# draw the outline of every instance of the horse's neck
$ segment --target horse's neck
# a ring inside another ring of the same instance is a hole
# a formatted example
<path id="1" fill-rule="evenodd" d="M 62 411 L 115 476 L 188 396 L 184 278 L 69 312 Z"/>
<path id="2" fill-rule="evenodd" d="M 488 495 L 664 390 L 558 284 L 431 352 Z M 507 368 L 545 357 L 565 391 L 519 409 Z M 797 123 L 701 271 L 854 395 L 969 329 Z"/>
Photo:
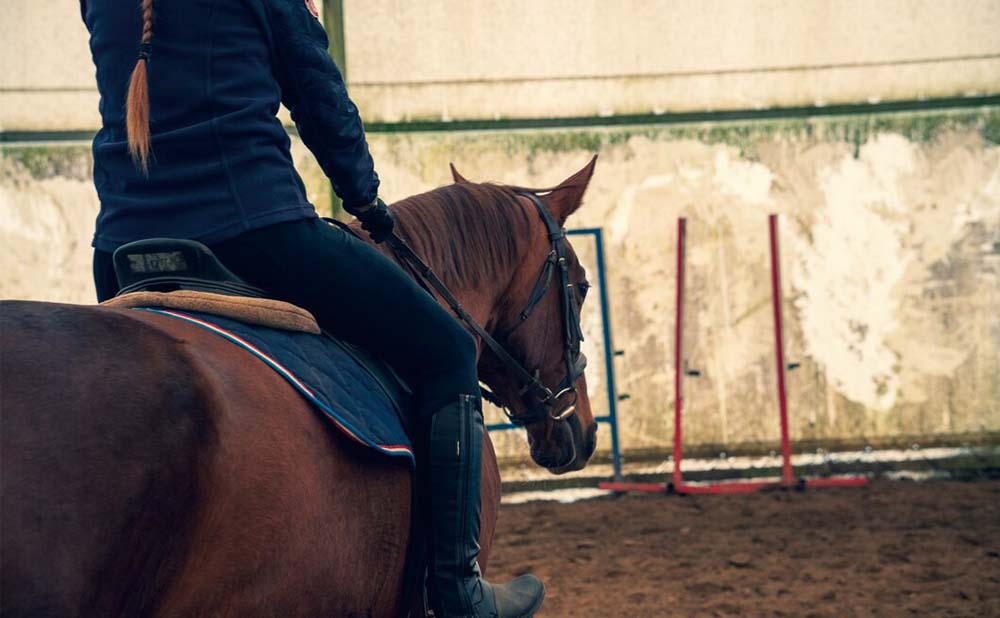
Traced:
<path id="1" fill-rule="evenodd" d="M 492 328 L 497 316 L 496 312 L 498 301 L 503 290 L 498 287 L 507 283 L 502 281 L 494 281 L 484 277 L 483 286 L 479 289 L 474 290 L 460 289 L 448 289 L 466 312 L 492 335 Z M 401 267 L 406 273 L 425 289 L 430 287 L 422 280 L 415 269 L 399 256 L 385 243 L 376 245 L 372 242 L 367 233 L 362 230 L 358 221 L 353 221 L 350 226 L 364 241 L 372 245 L 384 255 Z M 454 314 L 443 299 L 437 294 L 432 291 L 434 297 L 449 313 Z M 440 264 L 427 263 L 431 270 L 437 272 L 441 271 Z M 404 240 L 409 242 L 409 238 L 401 234 Z"/>

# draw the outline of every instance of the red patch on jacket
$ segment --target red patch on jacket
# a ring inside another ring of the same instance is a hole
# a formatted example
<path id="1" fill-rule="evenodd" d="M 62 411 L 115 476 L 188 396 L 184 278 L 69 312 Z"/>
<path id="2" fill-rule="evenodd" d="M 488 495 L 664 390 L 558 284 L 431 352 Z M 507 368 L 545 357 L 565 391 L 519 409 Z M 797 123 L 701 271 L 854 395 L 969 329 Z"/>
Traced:
<path id="1" fill-rule="evenodd" d="M 319 19 L 320 17 L 319 13 L 313 1 L 314 0 L 305 0 L 305 4 L 310 12 L 315 18 Z"/>

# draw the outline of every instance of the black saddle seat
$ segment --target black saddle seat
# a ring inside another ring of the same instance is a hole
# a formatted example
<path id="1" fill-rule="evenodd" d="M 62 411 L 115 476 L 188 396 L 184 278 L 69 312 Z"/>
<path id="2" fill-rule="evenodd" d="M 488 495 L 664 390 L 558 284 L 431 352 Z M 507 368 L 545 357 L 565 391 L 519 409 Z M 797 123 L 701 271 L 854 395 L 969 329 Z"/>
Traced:
<path id="1" fill-rule="evenodd" d="M 181 239 L 155 238 L 136 241 L 120 246 L 113 254 L 114 266 L 120 289 L 118 295 L 141 291 L 169 292 L 179 290 L 189 290 L 245 297 L 266 298 L 267 294 L 262 290 L 246 282 L 224 266 L 208 247 L 196 241 Z"/>

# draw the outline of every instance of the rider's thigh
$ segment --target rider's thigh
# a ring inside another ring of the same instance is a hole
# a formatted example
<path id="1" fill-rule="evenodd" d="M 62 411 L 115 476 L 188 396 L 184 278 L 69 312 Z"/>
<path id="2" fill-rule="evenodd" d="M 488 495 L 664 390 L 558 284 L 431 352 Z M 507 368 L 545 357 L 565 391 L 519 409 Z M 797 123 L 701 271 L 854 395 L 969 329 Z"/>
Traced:
<path id="1" fill-rule="evenodd" d="M 455 392 L 473 392 L 477 387 L 475 345 L 471 336 L 459 322 L 397 265 L 371 246 L 339 228 L 321 220 L 309 220 L 263 228 L 213 247 L 224 263 L 242 277 L 277 296 L 310 310 L 325 329 L 335 335 L 384 357 L 411 382 L 418 383 L 447 376 Z"/>

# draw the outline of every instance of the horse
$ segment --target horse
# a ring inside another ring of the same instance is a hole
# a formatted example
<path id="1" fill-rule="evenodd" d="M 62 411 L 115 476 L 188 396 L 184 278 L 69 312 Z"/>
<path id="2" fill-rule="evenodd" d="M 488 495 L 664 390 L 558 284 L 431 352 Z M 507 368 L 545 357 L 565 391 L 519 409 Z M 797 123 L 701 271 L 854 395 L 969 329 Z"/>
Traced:
<path id="1" fill-rule="evenodd" d="M 0 309 L 0 615 L 7 616 L 386 616 L 402 614 L 413 601 L 402 594 L 410 531 L 411 473 L 408 467 L 366 450 L 332 429 L 286 381 L 242 350 L 206 330 L 158 314 L 102 307 L 5 300 Z M 453 169 L 454 183 L 391 205 L 399 233 L 450 287 L 461 304 L 492 336 L 516 321 L 550 252 L 549 236 L 532 201 L 509 186 L 471 183 Z M 582 374 L 574 384 L 579 392 L 574 414 L 562 422 L 550 415 L 525 427 L 533 460 L 556 474 L 584 467 L 594 450 L 596 427 Z M 565 375 L 558 286 L 550 286 L 528 320 L 501 340 L 507 351 L 552 386 Z M 499 506 L 500 482 L 495 453 L 487 435 L 484 448 L 480 567 L 485 573 Z M 535 193 L 560 226 L 579 208 L 596 161 L 555 187 Z M 498 396 L 520 414 L 519 382 L 480 340 L 480 377 Z M 570 246 L 568 257 L 571 281 L 583 282 L 586 275 Z"/>

